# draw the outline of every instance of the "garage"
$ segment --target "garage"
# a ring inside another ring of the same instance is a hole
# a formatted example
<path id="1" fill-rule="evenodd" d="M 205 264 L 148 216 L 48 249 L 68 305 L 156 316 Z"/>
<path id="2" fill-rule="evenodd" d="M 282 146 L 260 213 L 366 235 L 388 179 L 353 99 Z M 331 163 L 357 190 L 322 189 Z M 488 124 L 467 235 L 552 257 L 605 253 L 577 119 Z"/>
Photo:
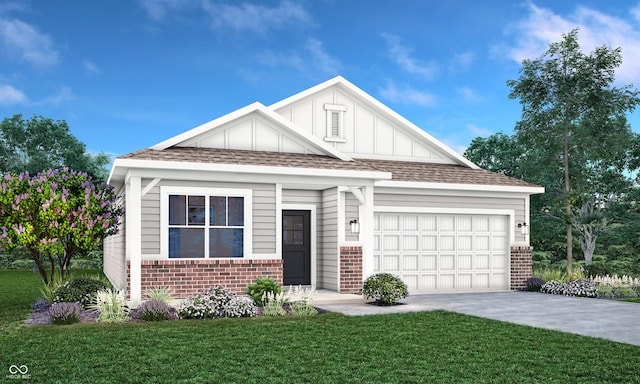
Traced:
<path id="1" fill-rule="evenodd" d="M 391 273 L 400 277 L 408 286 L 410 293 L 458 292 L 501 290 L 509 290 L 509 215 L 472 215 L 462 214 L 377 212 L 375 216 L 374 237 L 374 271 Z"/>

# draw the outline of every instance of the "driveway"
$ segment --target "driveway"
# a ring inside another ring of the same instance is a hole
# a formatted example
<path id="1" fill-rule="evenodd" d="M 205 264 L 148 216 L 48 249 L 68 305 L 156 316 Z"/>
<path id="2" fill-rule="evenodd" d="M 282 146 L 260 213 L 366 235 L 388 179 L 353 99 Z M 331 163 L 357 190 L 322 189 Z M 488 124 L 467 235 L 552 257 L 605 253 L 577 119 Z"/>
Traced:
<path id="1" fill-rule="evenodd" d="M 363 303 L 323 304 L 318 306 L 326 310 L 354 316 L 361 315 L 396 313 L 438 310 L 443 310 L 519 324 L 602 338 L 640 346 L 640 304 L 599 299 L 579 298 L 529 292 L 508 292 L 413 295 L 403 301 L 402 305 L 383 307 Z"/>

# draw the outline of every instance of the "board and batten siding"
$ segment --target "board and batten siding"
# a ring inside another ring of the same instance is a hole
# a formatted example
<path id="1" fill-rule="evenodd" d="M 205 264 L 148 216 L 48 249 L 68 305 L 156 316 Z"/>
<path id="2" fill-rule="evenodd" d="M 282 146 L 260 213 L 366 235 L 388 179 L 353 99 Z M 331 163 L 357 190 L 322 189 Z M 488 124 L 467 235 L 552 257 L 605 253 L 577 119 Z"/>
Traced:
<path id="1" fill-rule="evenodd" d="M 166 180 L 162 180 L 142 198 L 142 254 L 156 255 L 160 253 L 160 232 L 161 228 L 160 217 L 160 187 L 167 186 L 210 188 L 226 188 L 249 189 L 253 190 L 253 254 L 267 254 L 272 255 L 276 253 L 276 238 L 275 184 L 255 184 L 233 183 Z M 150 180 L 144 179 L 142 185 L 146 185 Z"/>
<path id="2" fill-rule="evenodd" d="M 104 256 L 103 265 L 103 271 L 116 289 L 122 289 L 126 287 L 126 250 L 125 235 L 126 231 L 125 224 L 125 215 L 121 219 L 121 223 L 117 234 L 107 237 L 104 242 L 103 249 Z M 121 194 L 116 201 L 118 205 L 125 206 L 125 199 L 124 194 Z"/>
<path id="3" fill-rule="evenodd" d="M 338 222 L 338 205 L 339 193 L 337 188 L 330 188 L 322 191 L 322 213 L 318 216 L 321 218 L 318 233 L 318 258 L 317 279 L 319 288 L 328 289 L 338 291 L 338 238 L 337 234 Z"/>
<path id="4" fill-rule="evenodd" d="M 403 194 L 399 195 L 382 193 L 374 193 L 374 206 L 380 206 L 434 208 L 469 209 L 480 209 L 513 210 L 515 223 L 529 222 L 528 218 L 525 218 L 526 212 L 526 198 L 481 197 L 454 196 L 438 195 L 417 195 Z M 515 231 L 515 242 L 524 242 L 525 239 L 519 231 Z"/>
<path id="5" fill-rule="evenodd" d="M 327 135 L 327 112 L 324 105 L 336 105 L 346 108 L 343 115 L 344 133 L 344 141 L 328 141 L 325 143 L 344 153 L 362 157 L 377 158 L 418 159 L 425 161 L 433 161 L 443 163 L 453 163 L 453 161 L 434 146 L 429 145 L 426 141 L 404 126 L 365 101 L 340 86 L 333 86 L 321 92 L 315 93 L 292 104 L 279 108 L 276 112 L 292 122 L 306 132 L 323 141 Z"/>

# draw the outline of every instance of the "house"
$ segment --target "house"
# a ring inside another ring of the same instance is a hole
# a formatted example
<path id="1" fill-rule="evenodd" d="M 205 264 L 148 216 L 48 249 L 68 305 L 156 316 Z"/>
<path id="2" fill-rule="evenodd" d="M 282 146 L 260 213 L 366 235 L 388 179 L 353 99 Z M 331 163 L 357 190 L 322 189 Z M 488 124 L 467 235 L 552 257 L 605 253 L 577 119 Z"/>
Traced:
<path id="1" fill-rule="evenodd" d="M 342 77 L 339 76 L 269 106 L 256 102 L 150 147 L 115 159 L 109 180 L 119 194 L 126 211 L 120 233 L 104 241 L 104 272 L 117 288 L 126 288 L 135 302 L 148 288 L 168 286 L 181 298 L 220 283 L 239 292 L 260 275 L 272 276 L 285 285 L 309 285 L 344 293 L 358 293 L 365 278 L 376 272 L 389 272 L 400 276 L 408 285 L 410 293 L 503 290 L 523 288 L 531 272 L 531 252 L 527 231 L 530 195 L 544 192 L 544 188 L 481 169 Z"/>

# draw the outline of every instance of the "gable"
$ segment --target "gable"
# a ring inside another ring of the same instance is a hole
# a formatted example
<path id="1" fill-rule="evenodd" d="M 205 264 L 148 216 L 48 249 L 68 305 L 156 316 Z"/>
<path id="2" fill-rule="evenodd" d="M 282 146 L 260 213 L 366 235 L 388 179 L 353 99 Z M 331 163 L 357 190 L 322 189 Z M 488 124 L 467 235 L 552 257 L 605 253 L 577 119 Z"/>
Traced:
<path id="1" fill-rule="evenodd" d="M 268 107 L 308 134 L 326 142 L 330 146 L 354 158 L 361 158 L 458 164 L 476 168 L 475 165 L 375 99 L 341 77 L 337 77 L 324 83 L 274 104 Z M 344 109 L 342 120 L 344 130 L 342 140 L 327 140 L 329 116 L 326 112 L 327 107 L 337 106 Z"/>

